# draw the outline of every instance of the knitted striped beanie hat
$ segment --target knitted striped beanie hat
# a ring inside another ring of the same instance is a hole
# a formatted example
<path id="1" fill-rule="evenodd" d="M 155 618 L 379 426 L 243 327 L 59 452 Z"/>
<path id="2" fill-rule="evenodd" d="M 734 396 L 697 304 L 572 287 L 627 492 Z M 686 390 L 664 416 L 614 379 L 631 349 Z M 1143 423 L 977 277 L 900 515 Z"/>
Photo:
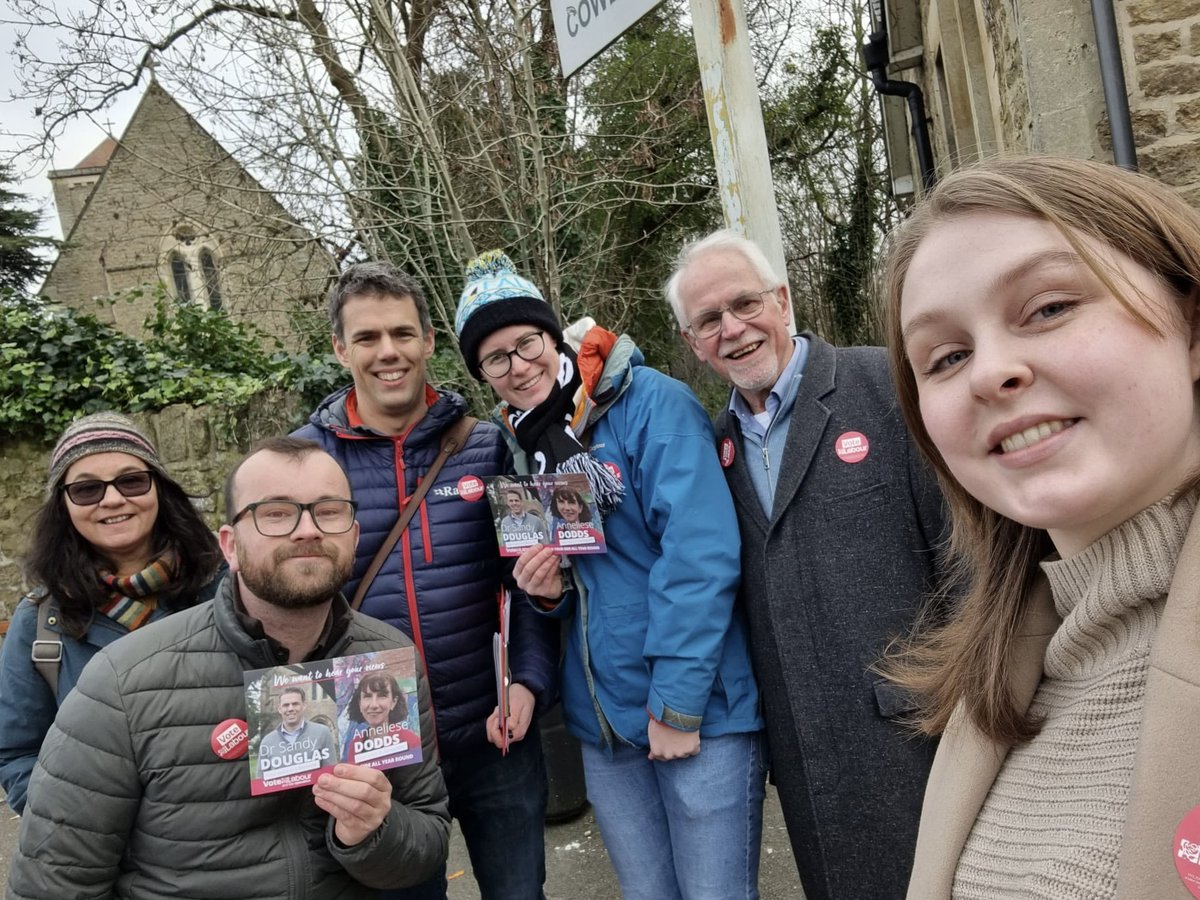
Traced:
<path id="1" fill-rule="evenodd" d="M 72 464 L 84 457 L 105 452 L 121 452 L 140 458 L 161 475 L 166 475 L 154 444 L 127 416 L 109 411 L 87 415 L 68 426 L 52 452 L 46 490 L 47 497 L 51 497 Z"/>

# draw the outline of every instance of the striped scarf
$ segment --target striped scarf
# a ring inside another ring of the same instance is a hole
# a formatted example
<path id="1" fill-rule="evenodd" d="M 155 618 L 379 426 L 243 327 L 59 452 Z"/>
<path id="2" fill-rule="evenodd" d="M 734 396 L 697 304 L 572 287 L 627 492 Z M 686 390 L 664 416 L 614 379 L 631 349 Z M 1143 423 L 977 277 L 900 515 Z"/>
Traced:
<path id="1" fill-rule="evenodd" d="M 99 573 L 100 579 L 108 590 L 109 601 L 97 608 L 130 631 L 136 630 L 149 620 L 157 606 L 157 595 L 170 584 L 176 574 L 178 563 L 178 553 L 173 549 L 168 549 L 152 560 L 148 566 L 139 572 L 125 576 L 118 576 L 102 569 Z"/>

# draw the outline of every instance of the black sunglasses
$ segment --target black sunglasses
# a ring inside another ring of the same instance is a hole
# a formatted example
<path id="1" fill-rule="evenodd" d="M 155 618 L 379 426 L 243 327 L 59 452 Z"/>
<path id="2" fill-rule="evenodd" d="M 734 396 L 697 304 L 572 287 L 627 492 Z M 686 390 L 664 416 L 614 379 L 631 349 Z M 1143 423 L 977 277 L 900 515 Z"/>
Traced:
<path id="1" fill-rule="evenodd" d="M 61 486 L 72 503 L 78 506 L 98 505 L 104 497 L 110 484 L 125 498 L 147 495 L 153 484 L 153 474 L 149 469 L 122 474 L 111 480 L 88 479 L 67 484 Z"/>

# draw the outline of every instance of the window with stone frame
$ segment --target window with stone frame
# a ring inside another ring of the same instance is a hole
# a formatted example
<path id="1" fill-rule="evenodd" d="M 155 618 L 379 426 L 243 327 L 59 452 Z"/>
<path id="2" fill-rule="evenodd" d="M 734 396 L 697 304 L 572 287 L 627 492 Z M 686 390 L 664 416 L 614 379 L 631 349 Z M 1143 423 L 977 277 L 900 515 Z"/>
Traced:
<path id="1" fill-rule="evenodd" d="M 189 275 L 189 266 L 180 252 L 174 250 L 169 257 L 169 264 L 175 296 L 178 303 L 182 304 L 191 303 L 193 299 Z"/>
<path id="2" fill-rule="evenodd" d="M 200 267 L 209 305 L 212 310 L 222 310 L 222 296 L 220 286 L 220 278 L 213 252 L 207 247 L 202 247 L 199 254 Z"/>
<path id="3" fill-rule="evenodd" d="M 191 224 L 185 222 L 176 224 L 172 231 L 163 237 L 160 247 L 162 280 L 168 282 L 178 303 L 206 303 L 212 310 L 221 310 L 224 306 L 224 300 L 218 250 L 210 235 L 202 234 Z"/>

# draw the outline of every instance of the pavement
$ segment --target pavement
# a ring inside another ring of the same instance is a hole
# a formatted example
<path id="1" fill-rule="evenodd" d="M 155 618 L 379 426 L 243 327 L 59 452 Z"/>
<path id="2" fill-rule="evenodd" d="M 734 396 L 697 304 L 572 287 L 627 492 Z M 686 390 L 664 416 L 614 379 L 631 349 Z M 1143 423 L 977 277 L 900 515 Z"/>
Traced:
<path id="1" fill-rule="evenodd" d="M 7 885 L 9 859 L 16 845 L 19 822 L 19 817 L 12 813 L 7 806 L 0 806 L 0 883 Z"/>
<path id="2" fill-rule="evenodd" d="M 621 900 L 620 889 L 590 807 L 581 816 L 568 822 L 547 825 L 545 842 L 547 871 L 545 890 L 547 900 Z M 762 900 L 803 900 L 803 895 L 775 790 L 768 785 L 765 805 L 759 886 Z M 456 824 L 452 831 L 448 870 L 449 881 L 448 900 L 480 900 L 480 894 L 471 872 L 469 858 Z"/>
<path id="3" fill-rule="evenodd" d="M 594 818 L 589 810 L 569 822 L 546 825 L 547 879 L 545 889 L 547 900 L 620 900 L 621 894 Z M 760 869 L 760 892 L 762 900 L 804 900 L 774 789 L 768 787 L 764 816 L 763 842 Z M 480 900 L 480 893 L 471 873 L 469 857 L 456 824 L 452 831 L 448 867 L 449 881 L 448 900 Z M 16 842 L 19 819 L 0 805 L 0 884 L 7 883 L 8 861 Z"/>

